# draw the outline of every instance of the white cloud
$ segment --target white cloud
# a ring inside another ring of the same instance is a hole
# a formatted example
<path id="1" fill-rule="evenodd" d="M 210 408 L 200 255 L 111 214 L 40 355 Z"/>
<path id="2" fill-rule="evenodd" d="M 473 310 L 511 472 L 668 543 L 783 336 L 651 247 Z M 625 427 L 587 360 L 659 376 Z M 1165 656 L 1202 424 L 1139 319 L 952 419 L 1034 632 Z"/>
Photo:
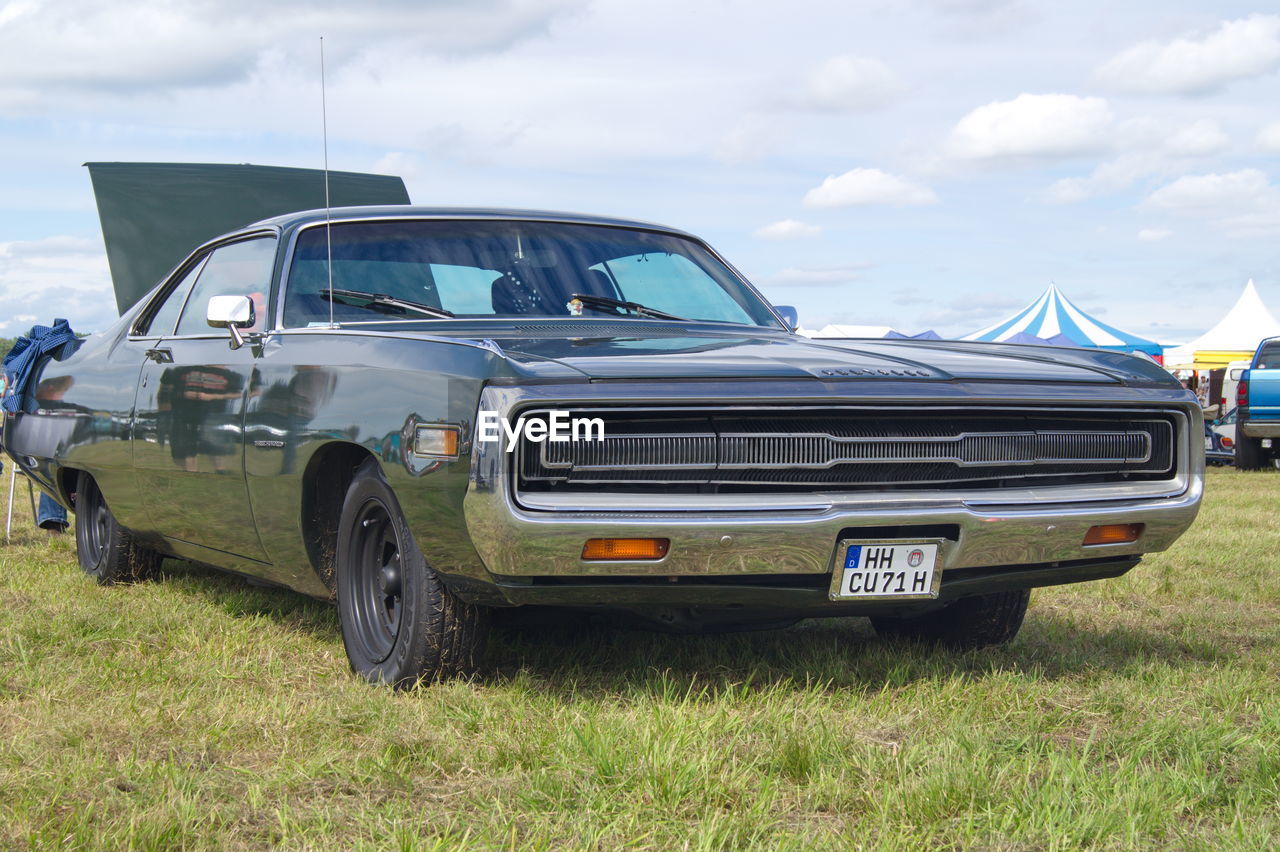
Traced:
<path id="1" fill-rule="evenodd" d="M 0 242 L 0 316 L 9 317 L 0 327 L 7 332 L 22 332 L 34 322 L 49 323 L 56 317 L 66 317 L 77 331 L 99 331 L 117 317 L 103 243 L 99 240 L 70 236 L 55 236 L 39 240 Z"/>
<path id="2" fill-rule="evenodd" d="M 1258 169 L 1248 168 L 1233 172 L 1184 176 L 1150 194 L 1142 204 L 1144 208 L 1207 219 L 1235 236 L 1256 236 L 1280 232 L 1280 187 L 1272 184 L 1264 173 Z"/>
<path id="3" fill-rule="evenodd" d="M 781 136 L 779 122 L 772 118 L 752 113 L 742 118 L 726 133 L 722 136 L 716 145 L 713 154 L 715 159 L 728 165 L 741 165 L 756 162 L 771 154 L 778 146 Z"/>
<path id="4" fill-rule="evenodd" d="M 905 86 L 885 64 L 877 59 L 845 55 L 831 57 L 813 70 L 795 104 L 815 111 L 844 112 L 863 110 L 883 105 L 905 90 Z"/>
<path id="5" fill-rule="evenodd" d="M 175 4 L 161 0 L 142 0 L 122 5 L 93 3 L 88 0 L 60 0 L 56 2 L 7 4 L 0 15 L 0 29 L 5 47 L 0 56 L 0 102 L 29 104 L 49 89 L 120 93 L 214 86 L 248 79 L 269 60 L 288 53 L 296 63 L 316 67 L 319 37 L 326 34 L 326 54 L 334 68 L 359 57 L 385 55 L 390 48 L 411 53 L 468 54 L 497 50 L 547 29 L 553 19 L 581 5 L 580 0 L 473 0 L 441 3 L 319 4 L 290 0 L 262 4 L 248 0 L 226 0 L 218 3 Z"/>
<path id="6" fill-rule="evenodd" d="M 961 119 L 951 132 L 949 147 L 952 153 L 962 158 L 979 159 L 1022 157 L 1068 156 L 1094 152 L 1106 148 L 1109 142 L 1113 115 L 1106 99 L 1062 94 L 1024 94 L 1009 101 L 994 102 L 975 109 Z"/>
<path id="7" fill-rule="evenodd" d="M 1175 156 L 1205 156 L 1219 152 L 1227 147 L 1229 139 L 1218 123 L 1211 119 L 1201 119 L 1178 129 L 1164 141 L 1164 148 Z"/>
<path id="8" fill-rule="evenodd" d="M 39 4 L 33 0 L 14 0 L 0 8 L 0 29 L 36 11 Z"/>
<path id="9" fill-rule="evenodd" d="M 868 265 L 857 265 L 822 267 L 792 267 L 784 269 L 768 279 L 771 283 L 816 286 L 834 286 L 850 283 L 859 279 L 868 267 Z"/>
<path id="10" fill-rule="evenodd" d="M 1097 193 L 1091 178 L 1063 178 L 1052 183 L 1045 194 L 1045 201 L 1052 204 L 1068 204 L 1080 202 L 1092 197 Z"/>
<path id="11" fill-rule="evenodd" d="M 1267 73 L 1280 66 L 1280 16 L 1256 14 L 1245 18 L 1224 22 L 1212 33 L 1179 38 L 1169 42 L 1145 41 L 1126 49 L 1100 66 L 1095 73 L 1095 80 L 1118 91 L 1141 94 L 1204 94 L 1220 88 L 1230 82 Z"/>
<path id="12" fill-rule="evenodd" d="M 817 236 L 822 231 L 822 227 L 792 219 L 786 219 L 759 228 L 753 232 L 753 236 L 759 239 L 770 240 L 790 240 Z"/>
<path id="13" fill-rule="evenodd" d="M 1166 161 L 1153 152 L 1133 152 L 1101 163 L 1087 176 L 1060 179 L 1051 184 L 1046 193 L 1045 201 L 1056 204 L 1064 204 L 1080 202 L 1098 196 L 1121 191 L 1133 185 L 1136 181 L 1149 176 L 1165 167 Z"/>
<path id="14" fill-rule="evenodd" d="M 1079 202 L 1093 197 L 1123 191 L 1142 179 L 1159 174 L 1173 174 L 1185 168 L 1188 158 L 1207 156 L 1221 151 L 1230 141 L 1216 120 L 1204 119 L 1176 127 L 1148 119 L 1135 119 L 1123 123 L 1117 130 L 1115 146 L 1129 148 L 1126 152 L 1098 164 L 1088 176 L 1061 179 L 1052 183 L 1046 193 L 1047 202 L 1061 204 Z"/>
<path id="15" fill-rule="evenodd" d="M 1137 235 L 1138 240 L 1148 242 L 1155 242 L 1163 240 L 1172 235 L 1172 231 L 1168 229 L 1158 228 L 1144 228 L 1139 231 Z"/>
<path id="16" fill-rule="evenodd" d="M 371 171 L 376 174 L 396 175 L 408 180 L 414 180 L 424 176 L 424 169 L 417 155 L 401 151 L 389 151 L 374 162 Z"/>
<path id="17" fill-rule="evenodd" d="M 1026 306 L 1025 299 L 988 295 L 971 295 L 963 298 L 953 300 L 921 314 L 918 319 L 918 325 L 927 328 L 952 328 L 964 329 L 963 334 L 979 329 L 1009 315 L 1013 311 Z"/>
<path id="18" fill-rule="evenodd" d="M 1265 194 L 1271 187 L 1265 174 L 1258 169 L 1249 168 L 1225 174 L 1216 173 L 1184 176 L 1152 193 L 1144 202 L 1148 207 L 1179 211 L 1200 212 L 1228 212 Z"/>
<path id="19" fill-rule="evenodd" d="M 1256 143 L 1259 148 L 1270 153 L 1275 153 L 1280 154 L 1280 121 L 1276 121 L 1268 124 L 1261 128 L 1256 139 Z"/>
<path id="20" fill-rule="evenodd" d="M 803 202 L 807 207 L 840 207 L 874 205 L 887 205 L 900 206 L 933 204 L 938 202 L 936 194 L 928 187 L 873 168 L 856 168 L 838 176 L 829 176 L 821 184 L 806 193 Z"/>

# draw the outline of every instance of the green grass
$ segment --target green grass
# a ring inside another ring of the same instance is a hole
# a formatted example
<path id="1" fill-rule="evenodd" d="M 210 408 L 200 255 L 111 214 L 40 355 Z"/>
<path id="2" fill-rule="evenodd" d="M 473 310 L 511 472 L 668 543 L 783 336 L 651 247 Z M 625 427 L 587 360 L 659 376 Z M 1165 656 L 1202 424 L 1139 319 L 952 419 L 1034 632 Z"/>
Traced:
<path id="1" fill-rule="evenodd" d="M 968 653 L 930 651 L 877 641 L 864 621 L 812 622 L 787 631 L 700 638 L 602 631 L 499 635 L 480 679 L 398 694 L 359 683 L 348 674 L 332 607 L 171 561 L 163 581 L 101 589 L 79 574 L 69 537 L 51 542 L 32 528 L 23 498 L 16 541 L 0 554 L 0 848 L 245 848 L 840 849 L 1275 848 L 1280 845 L 1280 475 L 1212 471 L 1206 505 L 1195 527 L 1171 552 L 1153 556 L 1123 579 L 1036 591 L 1022 635 L 1008 648 Z"/>

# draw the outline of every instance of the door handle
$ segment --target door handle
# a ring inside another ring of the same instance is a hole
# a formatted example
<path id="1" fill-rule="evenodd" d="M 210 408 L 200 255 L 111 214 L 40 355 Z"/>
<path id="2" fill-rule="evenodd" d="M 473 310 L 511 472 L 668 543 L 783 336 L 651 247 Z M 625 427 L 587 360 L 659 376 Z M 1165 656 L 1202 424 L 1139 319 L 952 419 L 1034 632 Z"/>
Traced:
<path id="1" fill-rule="evenodd" d="M 146 357 L 158 363 L 173 363 L 172 350 L 167 347 L 157 347 L 148 349 L 144 352 Z"/>

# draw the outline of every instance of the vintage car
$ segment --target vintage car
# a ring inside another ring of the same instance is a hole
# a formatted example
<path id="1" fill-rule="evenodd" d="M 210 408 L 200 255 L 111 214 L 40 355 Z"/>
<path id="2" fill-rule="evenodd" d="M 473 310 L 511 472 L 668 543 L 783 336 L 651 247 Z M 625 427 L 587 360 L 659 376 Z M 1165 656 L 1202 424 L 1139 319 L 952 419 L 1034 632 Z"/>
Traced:
<path id="1" fill-rule="evenodd" d="M 66 359 L 43 364 L 24 411 L 6 421 L 5 448 L 40 485 L 75 511 L 80 565 L 102 584 L 146 575 L 162 556 L 198 561 L 336 602 L 350 666 L 370 681 L 400 685 L 467 672 L 476 666 L 494 609 L 565 606 L 677 632 L 785 625 L 804 617 L 868 615 L 881 634 L 969 648 L 1007 641 L 1018 631 L 1033 587 L 1115 577 L 1173 543 L 1197 515 L 1203 484 L 1202 419 L 1196 400 L 1156 364 L 1109 351 L 912 340 L 808 341 L 705 242 L 652 224 L 570 214 L 393 206 L 301 212 L 262 221 L 202 245 L 119 320 Z"/>

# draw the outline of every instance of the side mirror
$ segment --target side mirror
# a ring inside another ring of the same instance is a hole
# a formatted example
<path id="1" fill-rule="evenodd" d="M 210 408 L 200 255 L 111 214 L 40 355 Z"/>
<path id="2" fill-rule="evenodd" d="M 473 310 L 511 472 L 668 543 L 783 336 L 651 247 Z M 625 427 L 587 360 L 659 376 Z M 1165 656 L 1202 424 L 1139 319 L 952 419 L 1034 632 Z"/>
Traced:
<path id="1" fill-rule="evenodd" d="M 211 327 L 228 329 L 231 337 L 230 347 L 234 350 L 243 346 L 245 338 L 240 329 L 252 327 L 255 322 L 255 314 L 252 301 L 248 296 L 221 295 L 211 297 L 207 304 L 207 322 Z"/>
<path id="2" fill-rule="evenodd" d="M 788 326 L 788 330 L 793 331 L 799 326 L 798 315 L 797 309 L 793 306 L 778 305 L 780 306 L 774 306 L 774 310 L 781 316 Z"/>

